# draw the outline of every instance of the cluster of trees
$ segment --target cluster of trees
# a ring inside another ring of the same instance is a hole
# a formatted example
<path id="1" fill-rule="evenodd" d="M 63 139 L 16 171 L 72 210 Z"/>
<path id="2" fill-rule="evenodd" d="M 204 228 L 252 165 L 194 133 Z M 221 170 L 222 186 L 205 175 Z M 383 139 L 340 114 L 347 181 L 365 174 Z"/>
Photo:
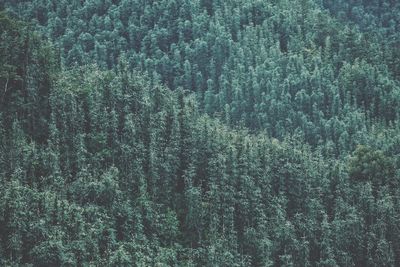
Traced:
<path id="1" fill-rule="evenodd" d="M 265 129 L 270 136 L 281 139 L 290 134 L 302 134 L 311 146 L 336 144 L 336 155 L 346 154 L 356 148 L 357 140 L 373 122 L 386 124 L 397 121 L 400 99 L 398 78 L 400 74 L 398 23 L 399 5 L 389 0 L 360 4 L 368 1 L 320 1 L 305 0 L 261 1 L 257 0 L 225 1 L 190 1 L 186 0 L 136 1 L 127 0 L 55 1 L 7 1 L 5 5 L 19 15 L 37 20 L 40 30 L 58 45 L 63 62 L 66 66 L 95 63 L 105 68 L 114 68 L 122 54 L 126 57 L 130 68 L 145 72 L 154 81 L 160 82 L 173 90 L 180 87 L 195 92 L 201 111 L 219 118 L 229 125 L 243 125 L 254 130 Z M 361 27 L 330 17 L 324 6 L 342 18 L 347 9 L 347 20 L 364 24 L 351 14 L 357 11 L 368 14 L 380 22 Z M 375 29 L 376 34 L 371 34 L 370 27 Z"/>
<path id="2" fill-rule="evenodd" d="M 334 15 L 338 18 L 344 21 L 351 21 L 356 25 L 371 38 L 380 45 L 386 55 L 386 63 L 393 72 L 396 78 L 400 78 L 400 34 L 400 3 L 394 0 L 388 1 L 359 1 L 355 0 L 347 1 L 340 1 L 324 0 L 323 3 L 326 8 Z"/>
<path id="3" fill-rule="evenodd" d="M 355 19 L 338 20 L 328 14 L 323 7 L 342 18 L 346 7 L 341 0 L 336 10 L 328 1 L 258 1 L 254 0 L 220 1 L 128 1 L 122 0 L 58 1 L 37 0 L 33 1 L 6 1 L 3 5 L 13 15 L 36 20 L 37 25 L 20 22 L 0 12 L 0 266 L 69 266 L 398 266 L 400 262 L 400 133 L 399 116 L 400 92 L 394 45 L 381 46 L 388 36 L 396 37 L 395 33 L 374 34 Z M 380 21 L 383 12 L 395 20 L 394 4 L 379 13 L 369 4 L 353 4 Z M 44 39 L 32 29 L 37 29 L 55 44 Z M 378 32 L 386 27 L 384 23 L 374 30 Z"/>

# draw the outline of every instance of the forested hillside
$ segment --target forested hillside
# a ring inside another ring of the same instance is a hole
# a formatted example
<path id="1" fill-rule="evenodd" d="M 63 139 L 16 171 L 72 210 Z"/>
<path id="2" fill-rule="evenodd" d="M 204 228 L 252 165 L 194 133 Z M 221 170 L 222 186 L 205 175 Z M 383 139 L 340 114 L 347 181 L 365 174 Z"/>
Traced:
<path id="1" fill-rule="evenodd" d="M 0 266 L 373 266 L 400 266 L 400 67 L 399 5 L 396 1 L 232 0 L 165 0 L 157 1 L 123 0 L 53 1 L 42 0 L 0 1 L 0 98 Z"/>
<path id="2" fill-rule="evenodd" d="M 7 5 L 19 16 L 31 18 L 38 23 L 38 28 L 58 45 L 64 64 L 70 66 L 95 62 L 108 69 L 116 65 L 121 54 L 125 54 L 130 67 L 148 73 L 152 80 L 159 81 L 173 90 L 179 87 L 196 92 L 200 109 L 208 114 L 219 117 L 229 125 L 241 124 L 253 129 L 264 129 L 271 136 L 281 139 L 288 134 L 298 133 L 304 136 L 305 141 L 314 146 L 321 144 L 336 144 L 335 154 L 347 153 L 354 149 L 366 127 L 371 127 L 371 121 L 386 124 L 397 120 L 400 98 L 398 78 L 400 72 L 398 24 L 399 5 L 391 1 L 370 2 L 364 1 L 322 1 L 302 0 L 262 1 L 258 0 L 206 1 L 173 0 L 153 1 L 126 0 L 116 1 L 11 1 Z M 352 23 L 348 24 L 329 15 L 323 6 L 327 7 L 340 17 L 359 22 L 361 29 Z M 357 11 L 365 22 L 354 15 Z"/>

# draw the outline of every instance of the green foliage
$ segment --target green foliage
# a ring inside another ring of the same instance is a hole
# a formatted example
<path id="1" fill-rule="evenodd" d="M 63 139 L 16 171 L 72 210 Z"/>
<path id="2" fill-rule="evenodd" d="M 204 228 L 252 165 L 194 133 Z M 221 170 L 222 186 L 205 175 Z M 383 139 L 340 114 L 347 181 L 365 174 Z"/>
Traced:
<path id="1" fill-rule="evenodd" d="M 0 34 L 1 38 L 0 47 L 0 111 L 7 129 L 11 129 L 11 125 L 16 118 L 29 130 L 29 134 L 38 141 L 44 142 L 47 137 L 47 121 L 49 118 L 48 105 L 49 91 L 56 72 L 58 68 L 58 64 L 51 45 L 41 40 L 39 36 L 31 31 L 29 25 L 10 19 L 3 10 L 0 13 Z"/>
<path id="2" fill-rule="evenodd" d="M 397 52 L 398 5 L 392 1 L 336 1 L 289 0 L 277 1 L 242 0 L 235 1 L 137 0 L 39 1 L 3 1 L 10 15 L 0 12 L 0 266 L 388 266 L 400 266 L 400 192 L 399 187 L 400 145 L 399 114 L 400 94 Z M 18 15 L 36 24 L 22 23 L 10 17 Z M 32 29 L 37 30 L 54 42 L 53 46 Z"/>
<path id="3" fill-rule="evenodd" d="M 385 156 L 383 152 L 378 150 L 374 150 L 368 147 L 364 146 L 358 146 L 349 161 L 349 172 L 350 178 L 358 181 L 371 182 L 376 185 L 387 185 L 394 176 L 395 172 L 395 166 L 393 160 L 386 156 Z"/>
<path id="4" fill-rule="evenodd" d="M 281 139 L 297 132 L 304 133 L 305 141 L 315 147 L 332 142 L 340 145 L 334 151 L 335 155 L 345 154 L 353 150 L 358 143 L 354 141 L 371 123 L 361 118 L 353 118 L 360 114 L 366 118 L 383 122 L 387 125 L 397 120 L 400 103 L 398 48 L 400 38 L 396 30 L 399 20 L 398 11 L 400 6 L 392 1 L 340 1 L 336 4 L 330 0 L 320 1 L 270 1 L 244 0 L 223 2 L 219 1 L 209 1 L 165 0 L 155 3 L 147 1 L 76 1 L 68 7 L 66 1 L 38 1 L 28 4 L 24 2 L 6 1 L 5 6 L 26 18 L 39 22 L 38 29 L 59 45 L 63 63 L 68 67 L 81 64 L 96 63 L 104 68 L 114 69 L 117 65 L 120 57 L 125 57 L 129 68 L 147 73 L 153 81 L 159 81 L 173 90 L 180 87 L 195 92 L 201 111 L 224 120 L 232 126 L 243 125 L 254 130 L 266 130 L 270 136 Z"/>

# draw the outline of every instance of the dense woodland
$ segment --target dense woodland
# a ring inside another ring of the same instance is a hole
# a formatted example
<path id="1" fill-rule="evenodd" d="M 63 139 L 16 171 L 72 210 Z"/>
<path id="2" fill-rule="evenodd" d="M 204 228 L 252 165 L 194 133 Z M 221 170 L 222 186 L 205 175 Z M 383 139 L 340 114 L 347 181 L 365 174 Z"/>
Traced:
<path id="1" fill-rule="evenodd" d="M 395 0 L 117 0 L 59 0 L 3 1 L 0 6 L 0 266 L 351 266 L 400 266 L 400 3 Z"/>

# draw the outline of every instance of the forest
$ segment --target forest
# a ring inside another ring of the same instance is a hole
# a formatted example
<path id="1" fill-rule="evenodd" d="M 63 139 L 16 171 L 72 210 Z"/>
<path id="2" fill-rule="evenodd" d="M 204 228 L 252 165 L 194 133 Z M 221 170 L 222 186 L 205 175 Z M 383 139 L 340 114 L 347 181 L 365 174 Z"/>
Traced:
<path id="1" fill-rule="evenodd" d="M 396 0 L 27 0 L 0 0 L 0 266 L 52 267 L 57 266 L 186 266 L 235 267 L 254 266 L 345 267 L 400 266 L 400 3 Z"/>

